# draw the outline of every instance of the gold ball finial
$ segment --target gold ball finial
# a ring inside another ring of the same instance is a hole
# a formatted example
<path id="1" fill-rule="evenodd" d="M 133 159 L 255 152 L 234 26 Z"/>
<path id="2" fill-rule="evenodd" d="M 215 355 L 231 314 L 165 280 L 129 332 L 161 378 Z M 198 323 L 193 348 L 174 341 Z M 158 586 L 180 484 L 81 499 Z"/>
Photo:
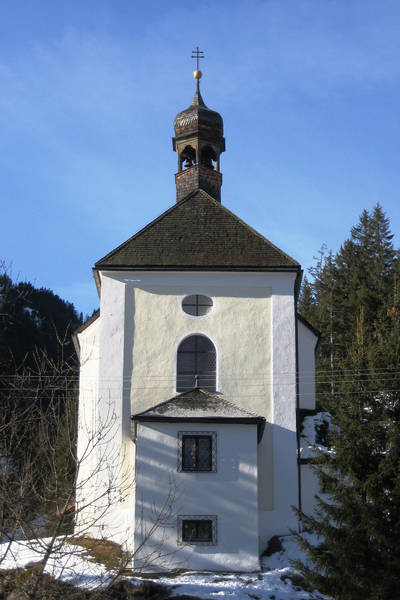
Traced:
<path id="1" fill-rule="evenodd" d="M 193 77 L 196 79 L 200 79 L 202 76 L 202 72 L 200 70 L 196 69 L 193 74 Z"/>

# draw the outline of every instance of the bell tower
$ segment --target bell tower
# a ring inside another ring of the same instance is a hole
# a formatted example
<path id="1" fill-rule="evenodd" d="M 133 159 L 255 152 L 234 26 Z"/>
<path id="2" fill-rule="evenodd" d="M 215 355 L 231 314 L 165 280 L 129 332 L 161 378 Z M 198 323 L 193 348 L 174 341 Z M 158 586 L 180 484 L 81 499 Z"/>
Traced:
<path id="1" fill-rule="evenodd" d="M 192 57 L 197 58 L 197 68 L 194 72 L 194 77 L 196 81 L 196 91 L 192 103 L 189 108 L 179 113 L 175 118 L 174 123 L 175 136 L 173 139 L 173 150 L 177 152 L 178 158 L 178 171 L 175 176 L 176 186 L 176 198 L 178 202 L 195 190 L 202 189 L 216 200 L 221 202 L 221 195 L 222 175 L 220 171 L 220 154 L 225 151 L 225 140 L 223 136 L 223 121 L 220 114 L 208 108 L 203 101 L 200 91 L 200 81 L 202 74 L 198 67 L 199 58 L 203 58 L 203 53 L 197 48 Z"/>

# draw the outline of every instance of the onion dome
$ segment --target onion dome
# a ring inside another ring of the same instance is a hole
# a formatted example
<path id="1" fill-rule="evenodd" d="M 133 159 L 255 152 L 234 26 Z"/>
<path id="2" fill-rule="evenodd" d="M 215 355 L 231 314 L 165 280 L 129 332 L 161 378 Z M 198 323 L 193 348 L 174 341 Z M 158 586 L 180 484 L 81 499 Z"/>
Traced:
<path id="1" fill-rule="evenodd" d="M 188 108 L 180 112 L 175 118 L 174 123 L 175 135 L 179 137 L 186 134 L 191 134 L 198 131 L 202 131 L 221 136 L 223 135 L 223 119 L 219 113 L 208 108 L 205 104 L 202 98 L 199 87 L 199 80 L 201 76 L 201 72 L 197 70 L 193 73 L 197 83 L 196 90 L 192 103 Z"/>

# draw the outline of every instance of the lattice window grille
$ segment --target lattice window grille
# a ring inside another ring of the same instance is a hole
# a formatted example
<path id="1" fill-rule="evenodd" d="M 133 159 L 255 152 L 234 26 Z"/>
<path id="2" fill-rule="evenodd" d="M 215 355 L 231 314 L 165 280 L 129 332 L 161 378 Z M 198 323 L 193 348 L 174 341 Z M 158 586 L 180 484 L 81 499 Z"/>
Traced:
<path id="1" fill-rule="evenodd" d="M 217 472 L 217 433 L 212 431 L 178 431 L 178 447 L 177 468 L 178 472 Z M 193 445 L 195 454 L 194 459 L 194 465 L 190 466 L 190 457 L 187 456 L 188 450 L 190 454 L 190 438 L 199 438 Z M 207 458 L 206 453 L 207 448 L 211 452 Z M 200 458 L 200 452 L 201 445 L 203 454 Z M 209 444 L 204 443 L 207 438 L 209 439 Z M 197 450 L 198 452 L 196 457 Z"/>
<path id="2" fill-rule="evenodd" d="M 217 545 L 217 515 L 178 515 L 177 522 L 177 541 L 179 545 L 189 545 L 204 546 Z M 207 534 L 207 539 L 201 539 L 201 537 L 205 538 Z M 197 535 L 197 539 L 193 539 Z"/>

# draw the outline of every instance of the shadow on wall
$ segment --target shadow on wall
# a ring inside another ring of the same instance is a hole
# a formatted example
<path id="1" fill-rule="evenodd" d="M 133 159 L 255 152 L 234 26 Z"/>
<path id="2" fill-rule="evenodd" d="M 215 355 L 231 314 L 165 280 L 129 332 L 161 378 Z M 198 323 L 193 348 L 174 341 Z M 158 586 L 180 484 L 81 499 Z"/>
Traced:
<path id="1" fill-rule="evenodd" d="M 138 429 L 137 451 L 135 561 L 135 568 L 147 571 L 159 571 L 175 568 L 189 568 L 201 570 L 221 570 L 252 571 L 259 569 L 259 549 L 256 427 L 251 425 L 228 425 L 229 432 L 224 431 L 225 424 L 184 424 L 161 424 L 141 425 Z M 217 472 L 177 472 L 177 428 L 184 430 L 194 429 L 218 431 Z M 179 537 L 178 516 L 193 517 L 209 516 L 217 518 L 216 544 L 183 544 Z M 293 516 L 289 494 L 286 507 L 279 506 L 279 513 Z M 293 433 L 279 428 L 283 443 L 293 437 Z M 274 526 L 275 511 L 271 511 L 271 530 Z M 291 458 L 296 465 L 296 454 Z"/>

